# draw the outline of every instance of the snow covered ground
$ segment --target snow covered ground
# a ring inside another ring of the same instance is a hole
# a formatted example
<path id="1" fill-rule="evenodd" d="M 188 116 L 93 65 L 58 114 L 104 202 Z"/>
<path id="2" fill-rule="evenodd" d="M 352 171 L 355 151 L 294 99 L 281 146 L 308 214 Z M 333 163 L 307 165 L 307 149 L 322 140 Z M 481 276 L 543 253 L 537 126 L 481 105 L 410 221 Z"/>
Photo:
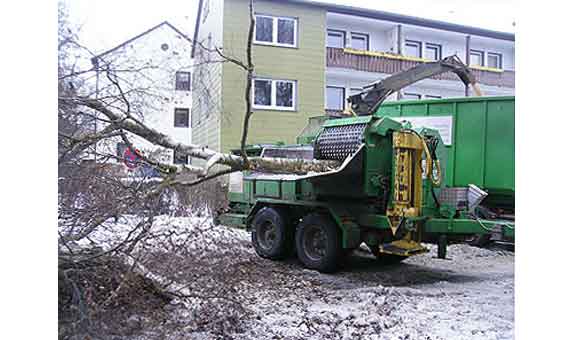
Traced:
<path id="1" fill-rule="evenodd" d="M 140 330 L 127 338 L 134 339 L 307 339 L 419 339 L 423 340 L 456 339 L 512 339 L 514 326 L 514 252 L 499 249 L 482 249 L 464 245 L 449 246 L 447 260 L 436 259 L 436 246 L 430 245 L 430 253 L 413 257 L 398 265 L 382 266 L 369 254 L 357 250 L 339 273 L 327 275 L 305 269 L 294 259 L 276 262 L 259 258 L 250 246 L 250 236 L 246 231 L 213 225 L 206 217 L 180 218 L 162 216 L 153 224 L 152 231 L 163 237 L 153 238 L 142 249 L 152 250 L 160 244 L 181 244 L 189 249 L 188 255 L 175 258 L 178 273 L 170 278 L 199 295 L 211 296 L 209 302 L 177 303 L 166 306 L 161 323 L 141 323 Z M 129 229 L 130 218 L 109 225 L 110 234 L 104 228 L 95 236 L 97 243 L 123 239 L 125 235 L 117 231 L 122 225 Z M 245 312 L 228 314 L 230 303 L 242 305 Z"/>

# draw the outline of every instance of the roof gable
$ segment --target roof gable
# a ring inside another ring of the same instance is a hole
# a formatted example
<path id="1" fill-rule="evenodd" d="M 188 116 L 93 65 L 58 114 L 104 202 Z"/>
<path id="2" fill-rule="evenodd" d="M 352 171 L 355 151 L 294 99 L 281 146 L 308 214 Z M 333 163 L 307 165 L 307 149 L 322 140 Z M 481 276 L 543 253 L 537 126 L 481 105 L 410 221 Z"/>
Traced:
<path id="1" fill-rule="evenodd" d="M 140 38 L 152 32 L 165 25 L 173 30 L 178 34 L 191 43 L 192 41 L 188 36 L 183 33 L 174 26 L 167 21 L 164 21 L 159 24 L 135 36 L 116 46 L 106 51 L 99 54 L 92 58 L 92 63 L 96 62 L 96 60 L 123 47 Z"/>

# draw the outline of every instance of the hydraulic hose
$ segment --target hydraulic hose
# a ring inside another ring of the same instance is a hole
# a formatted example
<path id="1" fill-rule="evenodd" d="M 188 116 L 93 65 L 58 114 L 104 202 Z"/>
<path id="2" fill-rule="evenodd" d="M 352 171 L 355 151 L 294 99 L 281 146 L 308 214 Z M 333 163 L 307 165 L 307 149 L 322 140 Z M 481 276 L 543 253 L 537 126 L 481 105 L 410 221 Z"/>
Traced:
<path id="1" fill-rule="evenodd" d="M 441 185 L 442 177 L 440 163 L 439 159 L 435 155 L 435 147 L 433 150 L 433 155 L 436 157 L 432 157 L 432 152 L 430 152 L 429 148 L 426 142 L 422 136 L 417 132 L 415 130 L 409 129 L 409 131 L 415 134 L 420 140 L 423 146 L 426 156 L 426 165 L 424 171 L 426 178 L 431 179 L 433 185 L 437 187 Z M 434 165 L 438 174 L 437 179 L 433 175 L 433 169 Z"/>

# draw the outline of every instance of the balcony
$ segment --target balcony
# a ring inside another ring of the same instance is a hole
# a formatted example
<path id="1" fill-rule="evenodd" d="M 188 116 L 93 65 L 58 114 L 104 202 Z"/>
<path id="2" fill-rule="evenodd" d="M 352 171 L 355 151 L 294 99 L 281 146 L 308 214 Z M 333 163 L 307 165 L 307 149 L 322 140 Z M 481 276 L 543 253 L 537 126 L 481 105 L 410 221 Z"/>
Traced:
<path id="1" fill-rule="evenodd" d="M 367 51 L 359 51 L 328 47 L 326 49 L 326 66 L 330 67 L 351 69 L 360 71 L 393 74 L 408 69 L 424 62 L 410 57 Z M 513 71 L 490 69 L 485 68 L 481 69 L 472 68 L 472 71 L 479 83 L 488 86 L 499 86 L 515 88 L 515 72 Z M 460 81 L 454 73 L 449 72 L 432 77 L 432 79 Z"/>

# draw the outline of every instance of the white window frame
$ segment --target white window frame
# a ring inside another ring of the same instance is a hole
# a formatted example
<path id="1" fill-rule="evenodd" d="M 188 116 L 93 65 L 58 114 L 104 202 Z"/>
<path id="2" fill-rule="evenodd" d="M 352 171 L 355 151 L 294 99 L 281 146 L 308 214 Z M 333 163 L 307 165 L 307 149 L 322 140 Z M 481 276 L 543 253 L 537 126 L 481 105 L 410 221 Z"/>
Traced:
<path id="1" fill-rule="evenodd" d="M 254 77 L 252 81 L 252 88 L 251 95 L 252 107 L 255 109 L 267 110 L 288 111 L 296 111 L 297 101 L 297 81 L 293 80 L 281 79 L 276 79 L 261 77 Z M 271 106 L 255 104 L 255 80 L 271 81 L 272 83 L 270 97 L 271 95 Z M 292 90 L 293 88 L 292 97 L 292 107 L 281 106 L 277 106 L 276 103 L 277 86 L 276 85 L 277 82 L 287 82 L 292 83 Z"/>
<path id="2" fill-rule="evenodd" d="M 275 16 L 260 14 L 255 14 L 255 18 L 260 17 L 270 18 L 273 20 L 272 27 L 272 42 L 265 41 L 261 41 L 257 40 L 257 24 L 254 26 L 253 43 L 260 45 L 274 46 L 294 48 L 298 48 L 298 19 L 293 17 L 285 17 Z M 294 23 L 294 44 L 278 43 L 278 19 L 287 20 L 292 20 Z"/>
<path id="3" fill-rule="evenodd" d="M 328 110 L 340 111 L 344 111 L 346 106 L 347 90 L 344 86 L 330 85 L 326 85 L 326 89 L 325 104 L 325 109 Z M 328 101 L 327 94 L 327 88 L 334 88 L 344 90 L 342 91 L 341 104 L 341 109 L 336 109 L 328 108 L 327 105 L 327 99 Z"/>
<path id="4" fill-rule="evenodd" d="M 346 31 L 333 29 L 327 29 L 326 38 L 326 47 L 335 48 L 345 48 L 346 46 Z M 334 47 L 328 46 L 328 42 L 330 33 L 334 35 L 340 35 L 342 39 L 342 47 Z"/>
<path id="5" fill-rule="evenodd" d="M 422 58 L 423 54 L 423 43 L 420 41 L 408 39 L 405 39 L 404 46 L 404 51 L 405 55 L 407 56 L 414 57 L 414 56 L 408 55 L 405 52 L 407 50 L 408 44 L 418 45 L 419 50 L 418 56 L 415 56 L 417 58 Z"/>
<path id="6" fill-rule="evenodd" d="M 501 69 L 503 68 L 503 55 L 500 53 L 493 52 L 489 52 L 487 53 L 486 62 L 486 66 L 489 66 L 489 58 L 490 56 L 494 56 L 498 58 L 498 65 L 494 68 Z"/>
<path id="7" fill-rule="evenodd" d="M 481 50 L 471 49 L 469 51 L 469 65 L 472 66 L 485 66 L 485 51 Z M 481 65 L 471 64 L 471 57 L 473 54 L 477 55 L 481 55 Z"/>
<path id="8" fill-rule="evenodd" d="M 188 92 L 191 90 L 191 86 L 192 78 L 191 72 L 187 71 L 176 71 L 175 80 L 175 91 L 184 91 Z M 178 88 L 178 84 L 182 84 L 182 82 L 178 82 L 178 75 L 180 74 L 186 74 L 188 79 L 187 86 L 187 88 L 181 89 Z"/>
<path id="9" fill-rule="evenodd" d="M 354 36 L 358 37 L 365 38 L 366 47 L 365 51 L 369 51 L 370 49 L 370 35 L 366 33 L 358 32 L 350 32 L 350 47 L 352 44 Z"/>
<path id="10" fill-rule="evenodd" d="M 442 59 L 442 46 L 441 44 L 433 43 L 427 43 L 426 41 L 424 49 L 422 52 L 425 59 L 431 60 L 426 57 L 426 53 L 428 48 L 432 48 L 436 49 L 436 54 L 437 58 L 433 60 L 437 60 L 438 61 Z"/>
<path id="11" fill-rule="evenodd" d="M 190 128 L 191 126 L 190 118 L 191 116 L 191 111 L 189 108 L 181 107 L 175 107 L 173 113 L 174 111 L 174 116 L 173 114 L 174 120 L 173 127 L 176 128 Z M 184 126 L 176 125 L 177 120 L 176 119 L 177 114 L 180 113 L 184 113 L 184 111 L 187 116 L 187 124 Z M 179 109 L 182 112 L 178 112 Z"/>

